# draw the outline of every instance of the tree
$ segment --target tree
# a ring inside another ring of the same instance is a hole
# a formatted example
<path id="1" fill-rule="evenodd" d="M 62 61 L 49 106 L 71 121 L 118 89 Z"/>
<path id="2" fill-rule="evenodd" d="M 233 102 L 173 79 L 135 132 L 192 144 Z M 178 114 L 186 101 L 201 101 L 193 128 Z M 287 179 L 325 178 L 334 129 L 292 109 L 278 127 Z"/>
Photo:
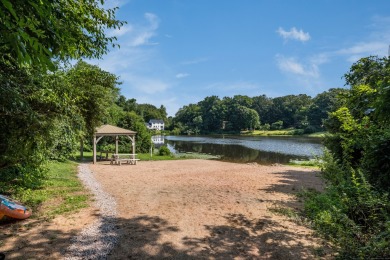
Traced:
<path id="1" fill-rule="evenodd" d="M 273 103 L 272 98 L 270 98 L 265 95 L 261 95 L 261 96 L 254 97 L 252 98 L 253 102 L 251 108 L 255 110 L 259 115 L 263 124 L 271 124 L 275 121 L 274 120 L 271 110 Z"/>
<path id="2" fill-rule="evenodd" d="M 230 130 L 237 131 L 239 131 L 243 129 L 253 129 L 259 127 L 260 123 L 259 116 L 256 111 L 247 107 L 236 104 L 233 105 L 233 106 L 229 108 L 229 112 L 227 113 L 231 116 L 229 116 Z"/>
<path id="3" fill-rule="evenodd" d="M 30 0 L 0 0 L 0 46 L 3 46 L 2 51 L 2 59 L 17 61 L 18 64 L 25 65 L 32 65 L 35 67 L 45 67 L 54 68 L 53 59 L 65 60 L 69 59 L 90 58 L 99 58 L 108 51 L 109 45 L 115 46 L 116 37 L 110 37 L 105 34 L 106 30 L 111 28 L 116 29 L 122 26 L 123 22 L 115 19 L 115 12 L 117 8 L 109 9 L 103 8 L 104 0 L 99 1 L 91 0 L 78 1 L 58 0 L 42 0 L 38 1 Z"/>
<path id="4" fill-rule="evenodd" d="M 327 187 L 324 193 L 312 197 L 306 204 L 306 211 L 319 231 L 332 240 L 339 250 L 339 257 L 345 259 L 363 259 L 390 258 L 390 216 L 390 205 L 389 201 L 390 183 L 390 129 L 388 120 L 390 111 L 389 106 L 383 103 L 388 99 L 388 87 L 390 83 L 390 62 L 388 58 L 367 57 L 353 64 L 349 72 L 345 76 L 346 81 L 350 88 L 340 101 L 341 107 L 330 114 L 326 124 L 328 131 L 332 134 L 325 139 L 325 143 L 330 152 L 324 159 L 322 175 L 327 182 Z"/>
<path id="5" fill-rule="evenodd" d="M 118 125 L 118 126 L 126 129 L 130 129 L 137 132 L 136 137 L 136 152 L 141 153 L 148 153 L 152 144 L 151 137 L 151 135 L 145 125 L 143 118 L 132 111 L 133 112 L 126 112 L 124 116 L 119 120 Z M 130 142 L 128 139 L 124 138 L 124 140 L 121 140 L 126 144 L 125 150 L 128 151 L 130 150 Z"/>
<path id="6" fill-rule="evenodd" d="M 70 94 L 76 101 L 76 103 L 85 122 L 85 131 L 89 137 L 93 136 L 96 127 L 100 126 L 103 122 L 103 119 L 109 115 L 108 112 L 109 108 L 114 104 L 117 99 L 119 91 L 118 85 L 120 84 L 117 76 L 108 72 L 102 70 L 97 66 L 91 65 L 80 60 L 76 65 L 67 72 L 67 76 L 72 85 L 72 89 Z"/>
<path id="7" fill-rule="evenodd" d="M 83 124 L 83 120 L 79 113 L 75 101 L 70 94 L 71 87 L 65 72 L 61 71 L 46 75 L 42 75 L 40 70 L 15 65 L 15 62 L 8 62 L 0 61 L 0 192 L 7 192 L 7 187 L 14 185 L 32 188 L 39 185 L 44 173 L 43 163 L 49 158 L 63 158 L 68 156 L 74 151 L 79 129 Z"/>
<path id="8" fill-rule="evenodd" d="M 187 106 L 183 106 L 183 107 L 179 109 L 175 116 L 175 125 L 180 125 L 177 123 L 180 123 L 186 127 L 181 131 L 183 132 L 187 130 L 193 131 L 195 127 L 194 123 L 194 119 L 199 116 L 201 116 L 201 110 L 199 106 L 195 104 L 190 104 Z"/>
<path id="9" fill-rule="evenodd" d="M 328 118 L 329 113 L 333 112 L 342 106 L 342 96 L 346 94 L 349 90 L 338 88 L 332 88 L 327 91 L 323 92 L 319 94 L 314 98 L 313 97 L 313 102 L 310 106 L 307 112 L 309 124 L 314 127 L 319 129 L 323 128 L 324 121 Z"/>
<path id="10" fill-rule="evenodd" d="M 200 108 L 203 121 L 202 130 L 205 132 L 213 132 L 217 131 L 222 128 L 221 127 L 224 115 L 223 114 L 221 100 L 217 97 L 219 96 L 210 96 L 199 102 L 198 105 Z"/>
<path id="11" fill-rule="evenodd" d="M 307 110 L 311 103 L 311 97 L 304 94 L 298 95 L 290 95 L 279 97 L 273 99 L 273 105 L 271 108 L 271 112 L 273 116 L 273 122 L 279 121 L 283 121 L 285 128 L 292 127 L 302 127 L 306 121 L 306 116 Z"/>

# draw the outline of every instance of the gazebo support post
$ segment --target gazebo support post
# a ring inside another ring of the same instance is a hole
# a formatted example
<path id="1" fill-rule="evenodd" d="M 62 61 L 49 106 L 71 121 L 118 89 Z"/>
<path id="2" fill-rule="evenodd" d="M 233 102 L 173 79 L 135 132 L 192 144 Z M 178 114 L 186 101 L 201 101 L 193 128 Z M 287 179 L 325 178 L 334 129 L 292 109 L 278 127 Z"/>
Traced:
<path id="1" fill-rule="evenodd" d="M 134 135 L 132 142 L 132 153 L 135 154 L 135 137 Z M 134 157 L 135 159 L 135 156 Z"/>
<path id="2" fill-rule="evenodd" d="M 118 154 L 118 141 L 119 137 L 117 135 L 115 138 L 115 153 Z"/>
<path id="3" fill-rule="evenodd" d="M 97 163 L 96 162 L 96 135 L 94 135 L 93 144 L 93 164 Z"/>

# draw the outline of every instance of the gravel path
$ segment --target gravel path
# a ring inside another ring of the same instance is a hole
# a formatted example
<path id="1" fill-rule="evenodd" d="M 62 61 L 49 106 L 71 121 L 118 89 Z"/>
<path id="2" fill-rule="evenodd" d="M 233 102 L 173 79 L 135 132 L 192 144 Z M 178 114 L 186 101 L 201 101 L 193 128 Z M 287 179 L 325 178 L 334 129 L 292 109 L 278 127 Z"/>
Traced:
<path id="1" fill-rule="evenodd" d="M 67 249 L 64 255 L 66 259 L 106 259 L 107 254 L 108 254 L 118 241 L 118 234 L 116 231 L 115 219 L 117 215 L 116 203 L 113 197 L 103 191 L 101 186 L 94 177 L 87 164 L 80 164 L 78 172 L 78 176 L 86 187 L 93 193 L 95 201 L 95 207 L 99 209 L 101 213 L 97 220 L 82 230 L 78 236 L 72 238 L 72 243 Z"/>

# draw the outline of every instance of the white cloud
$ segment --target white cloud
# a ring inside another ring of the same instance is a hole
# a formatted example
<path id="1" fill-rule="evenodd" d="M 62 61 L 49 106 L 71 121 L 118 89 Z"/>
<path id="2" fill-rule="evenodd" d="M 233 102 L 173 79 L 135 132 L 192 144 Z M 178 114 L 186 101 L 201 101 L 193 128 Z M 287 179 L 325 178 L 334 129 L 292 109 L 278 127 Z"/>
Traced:
<path id="1" fill-rule="evenodd" d="M 123 26 L 119 29 L 115 29 L 108 32 L 108 36 L 111 37 L 116 36 L 114 37 L 119 37 L 132 32 L 134 30 L 132 25 L 125 25 Z"/>
<path id="2" fill-rule="evenodd" d="M 144 16 L 149 22 L 150 24 L 150 30 L 155 30 L 157 29 L 159 25 L 159 21 L 160 21 L 157 15 L 156 15 L 152 13 L 145 13 Z"/>
<path id="3" fill-rule="evenodd" d="M 176 78 L 178 78 L 178 79 L 187 77 L 191 74 L 185 73 L 178 73 L 177 75 L 176 73 Z"/>
<path id="4" fill-rule="evenodd" d="M 145 45 L 149 44 L 149 39 L 153 37 L 154 35 L 154 33 L 153 32 L 145 31 L 140 33 L 133 38 L 131 42 L 131 46 L 135 47 L 143 45 Z"/>
<path id="5" fill-rule="evenodd" d="M 281 70 L 288 73 L 297 75 L 305 77 L 318 78 L 319 76 L 319 70 L 318 66 L 320 63 L 318 62 L 324 62 L 324 60 L 318 60 L 318 61 L 314 58 L 308 61 L 307 64 L 303 64 L 297 61 L 295 58 L 291 57 L 285 57 L 281 55 L 277 55 L 276 58 L 277 64 L 280 70 Z"/>
<path id="6" fill-rule="evenodd" d="M 309 40 L 310 38 L 310 37 L 309 33 L 305 33 L 302 29 L 298 31 L 295 27 L 293 27 L 289 30 L 291 31 L 286 31 L 281 27 L 279 27 L 277 31 L 278 34 L 286 40 L 291 39 L 300 41 L 304 42 Z"/>
<path id="7" fill-rule="evenodd" d="M 134 28 L 133 33 L 129 34 L 129 38 L 125 40 L 130 47 L 136 47 L 146 45 L 157 45 L 158 43 L 149 41 L 155 36 L 156 36 L 156 30 L 158 29 L 159 25 L 159 17 L 152 13 L 145 13 L 144 16 L 147 22 L 147 26 L 131 25 Z"/>
<path id="8" fill-rule="evenodd" d="M 347 60 L 350 62 L 355 62 L 360 58 L 372 55 L 385 56 L 388 49 L 388 45 L 387 42 L 379 41 L 372 41 L 370 42 L 360 42 L 355 44 L 350 47 L 341 49 L 335 52 L 336 54 L 343 55 L 347 56 Z"/>
<path id="9" fill-rule="evenodd" d="M 372 19 L 372 24 L 369 25 L 370 33 L 369 35 L 364 36 L 365 41 L 359 41 L 348 46 L 335 51 L 331 54 L 335 56 L 341 56 L 345 57 L 348 62 L 355 62 L 361 58 L 373 55 L 381 57 L 388 55 L 388 51 L 390 40 L 390 17 L 374 16 Z"/>

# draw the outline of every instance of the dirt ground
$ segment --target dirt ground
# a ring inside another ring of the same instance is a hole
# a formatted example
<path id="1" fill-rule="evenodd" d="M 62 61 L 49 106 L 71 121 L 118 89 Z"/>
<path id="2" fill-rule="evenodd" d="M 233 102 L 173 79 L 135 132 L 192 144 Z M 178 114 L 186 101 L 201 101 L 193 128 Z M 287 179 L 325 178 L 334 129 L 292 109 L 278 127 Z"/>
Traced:
<path id="1" fill-rule="evenodd" d="M 142 161 L 135 165 L 116 166 L 104 163 L 89 166 L 95 177 L 101 184 L 105 192 L 111 194 L 117 202 L 117 231 L 120 235 L 119 242 L 110 254 L 107 259 L 311 259 L 331 259 L 330 250 L 321 240 L 313 236 L 313 232 L 296 221 L 288 220 L 285 216 L 275 213 L 292 209 L 298 209 L 303 206 L 294 194 L 304 188 L 322 189 L 322 183 L 314 170 L 283 166 L 263 166 L 256 164 L 238 164 L 208 160 L 181 160 L 179 161 Z M 61 251 L 70 243 L 69 239 L 85 226 L 95 220 L 99 213 L 92 207 L 71 216 L 62 216 L 50 222 L 37 225 L 29 224 L 17 224 L 0 227 L 0 252 L 5 252 L 8 259 L 57 259 L 61 257 Z"/>

